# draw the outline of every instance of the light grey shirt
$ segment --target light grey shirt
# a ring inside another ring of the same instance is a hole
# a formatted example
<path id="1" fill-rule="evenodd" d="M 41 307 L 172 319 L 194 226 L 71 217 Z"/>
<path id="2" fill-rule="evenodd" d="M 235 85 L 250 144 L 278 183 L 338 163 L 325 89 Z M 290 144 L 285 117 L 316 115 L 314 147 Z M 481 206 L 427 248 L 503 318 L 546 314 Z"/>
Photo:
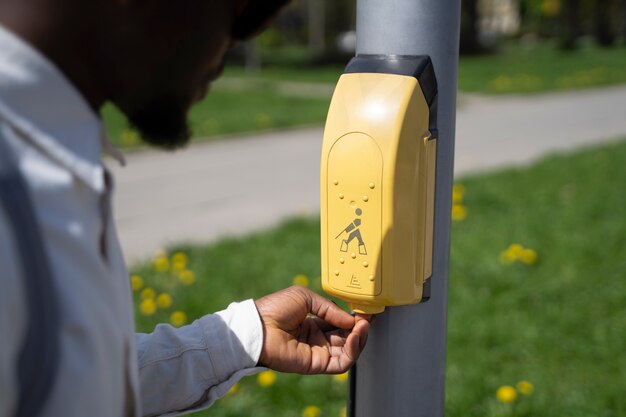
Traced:
<path id="1" fill-rule="evenodd" d="M 101 160 L 101 153 L 112 148 L 105 138 L 102 122 L 76 89 L 47 58 L 0 25 L 0 135 L 8 142 L 27 185 L 51 268 L 61 310 L 59 366 L 49 398 L 43 410 L 42 416 L 91 417 L 175 415 L 209 406 L 243 376 L 255 372 L 263 341 L 261 321 L 252 300 L 232 304 L 224 311 L 204 317 L 181 329 L 159 324 L 152 334 L 135 334 L 132 300 L 128 274 L 113 225 L 110 199 L 113 183 Z M 6 213 L 0 208 L 0 417 L 13 416 L 17 392 L 17 361 L 27 322 L 19 259 Z"/>

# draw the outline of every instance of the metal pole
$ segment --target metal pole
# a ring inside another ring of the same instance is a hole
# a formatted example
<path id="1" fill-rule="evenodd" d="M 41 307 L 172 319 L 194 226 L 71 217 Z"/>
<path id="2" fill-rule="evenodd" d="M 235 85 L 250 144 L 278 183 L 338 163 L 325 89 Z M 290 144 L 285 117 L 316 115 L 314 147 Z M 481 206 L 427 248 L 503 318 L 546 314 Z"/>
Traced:
<path id="1" fill-rule="evenodd" d="M 431 55 L 438 83 L 438 140 L 435 202 L 434 255 L 430 300 L 413 306 L 391 307 L 377 317 L 370 334 L 368 344 L 358 363 L 354 378 L 350 402 L 356 417 L 409 416 L 439 417 L 444 415 L 444 390 L 446 339 L 448 272 L 449 264 L 451 192 L 452 183 L 460 16 L 460 0 L 357 0 L 357 54 L 374 54 Z"/>

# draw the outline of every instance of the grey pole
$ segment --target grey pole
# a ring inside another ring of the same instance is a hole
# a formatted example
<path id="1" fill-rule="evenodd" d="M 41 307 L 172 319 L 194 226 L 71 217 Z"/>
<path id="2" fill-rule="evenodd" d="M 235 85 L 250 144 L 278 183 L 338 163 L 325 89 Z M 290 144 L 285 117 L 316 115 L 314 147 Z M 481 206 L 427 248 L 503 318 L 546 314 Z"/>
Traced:
<path id="1" fill-rule="evenodd" d="M 436 417 L 444 415 L 444 391 L 450 230 L 451 191 L 453 176 L 453 162 L 460 17 L 460 0 L 357 0 L 357 54 L 374 54 L 431 55 L 438 83 L 438 126 L 437 173 L 436 180 L 433 275 L 431 279 L 431 296 L 428 301 L 417 305 L 388 308 L 376 318 L 366 348 L 358 362 L 353 381 L 351 404 L 355 417 L 406 417 L 411 416 Z"/>

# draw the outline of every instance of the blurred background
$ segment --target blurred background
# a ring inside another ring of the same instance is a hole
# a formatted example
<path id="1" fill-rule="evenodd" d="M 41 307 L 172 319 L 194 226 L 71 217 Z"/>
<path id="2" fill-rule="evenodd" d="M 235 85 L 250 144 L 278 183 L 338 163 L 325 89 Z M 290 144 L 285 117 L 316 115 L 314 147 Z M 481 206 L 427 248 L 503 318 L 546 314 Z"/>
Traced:
<path id="1" fill-rule="evenodd" d="M 447 416 L 626 416 L 626 153 L 626 0 L 463 0 L 462 7 L 453 206 L 446 394 Z M 323 126 L 333 88 L 355 49 L 355 0 L 295 0 L 261 36 L 231 51 L 224 74 L 213 86 L 209 96 L 192 109 L 190 121 L 195 140 L 187 149 L 168 154 L 144 148 L 137 134 L 113 106 L 105 107 L 105 124 L 111 140 L 126 151 L 127 168 L 110 163 L 116 179 L 115 208 L 121 242 L 131 267 L 138 330 L 149 332 L 161 321 L 181 326 L 203 315 L 226 307 L 231 301 L 260 296 L 296 283 L 321 292 L 319 257 L 319 164 Z M 305 377 L 267 372 L 240 381 L 223 400 L 198 416 L 345 416 L 346 375 Z"/>

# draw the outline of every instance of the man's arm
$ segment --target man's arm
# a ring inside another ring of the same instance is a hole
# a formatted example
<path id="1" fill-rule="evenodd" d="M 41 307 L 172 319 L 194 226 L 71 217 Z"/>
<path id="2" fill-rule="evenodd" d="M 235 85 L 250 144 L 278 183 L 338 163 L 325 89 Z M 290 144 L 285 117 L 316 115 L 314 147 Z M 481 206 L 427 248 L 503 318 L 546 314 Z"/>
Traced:
<path id="1" fill-rule="evenodd" d="M 266 366 L 279 371 L 307 374 L 345 372 L 355 361 L 364 345 L 370 324 L 361 317 L 353 317 L 328 300 L 302 287 L 292 287 L 259 299 L 255 304 L 252 300 L 231 304 L 225 311 L 205 316 L 188 326 L 176 329 L 168 325 L 159 325 L 152 334 L 137 334 L 141 397 L 145 416 L 174 415 L 180 412 L 209 407 L 214 401 L 227 393 L 231 386 L 240 379 L 261 369 L 255 366 Z"/>
<path id="2" fill-rule="evenodd" d="M 239 303 L 233 303 L 225 310 L 202 317 L 189 325 L 178 328 L 165 324 L 158 325 L 152 334 L 137 334 L 137 344 L 139 368 L 140 393 L 144 416 L 167 415 L 175 415 L 180 412 L 209 407 L 217 399 L 223 396 L 242 377 L 258 371 L 255 367 L 262 349 L 263 337 L 262 325 L 253 301 L 249 300 Z"/>

